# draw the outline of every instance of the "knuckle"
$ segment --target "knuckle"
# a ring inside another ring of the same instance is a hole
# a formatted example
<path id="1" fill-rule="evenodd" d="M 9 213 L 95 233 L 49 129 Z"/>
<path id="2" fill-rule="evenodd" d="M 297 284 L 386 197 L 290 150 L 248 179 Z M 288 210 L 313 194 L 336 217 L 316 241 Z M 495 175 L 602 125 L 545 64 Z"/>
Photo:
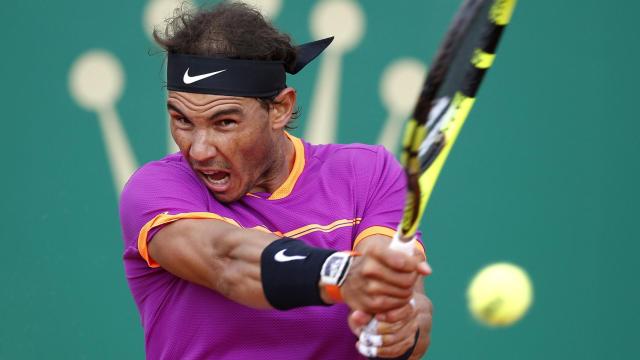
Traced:
<path id="1" fill-rule="evenodd" d="M 413 294 L 413 289 L 411 288 L 401 288 L 403 289 L 399 289 L 398 297 L 405 299 L 407 299 L 409 302 Z"/>
<path id="2" fill-rule="evenodd" d="M 399 347 L 399 354 L 397 355 L 401 355 L 405 352 L 413 345 L 414 341 L 413 337 L 406 339 L 399 344 L 401 344 Z"/>
<path id="3" fill-rule="evenodd" d="M 396 335 L 394 334 L 383 335 L 383 345 L 381 346 L 391 346 L 399 341 Z"/>
<path id="4" fill-rule="evenodd" d="M 388 307 L 388 302 L 389 302 L 387 298 L 382 296 L 375 296 L 371 301 L 371 307 L 374 312 L 381 312 L 384 310 Z"/>
<path id="5" fill-rule="evenodd" d="M 376 294 L 379 292 L 380 288 L 379 284 L 375 281 L 369 281 L 365 286 L 365 292 L 369 294 Z"/>
<path id="6" fill-rule="evenodd" d="M 415 319 L 411 319 L 406 325 L 406 326 L 403 332 L 404 332 L 406 337 L 410 338 L 410 337 L 414 336 L 418 329 L 418 324 L 416 320 Z"/>
<path id="7" fill-rule="evenodd" d="M 384 304 L 384 300 L 383 298 L 378 296 L 379 297 L 374 297 L 371 302 L 371 306 L 373 310 L 378 311 L 382 308 Z"/>
<path id="8" fill-rule="evenodd" d="M 433 314 L 434 308 L 433 304 L 430 299 L 425 296 L 425 298 L 426 302 L 425 302 L 427 310 L 428 313 Z"/>
<path id="9" fill-rule="evenodd" d="M 392 320 L 396 322 L 404 319 L 411 318 L 413 314 L 412 309 L 407 309 L 407 307 L 405 307 L 402 312 L 397 313 L 394 320 Z M 410 307 L 410 306 L 411 305 L 407 306 Z"/>
<path id="10" fill-rule="evenodd" d="M 416 280 L 416 275 L 412 273 L 411 274 L 407 274 L 398 278 L 398 282 L 401 287 L 406 288 L 413 288 L 414 285 Z"/>
<path id="11" fill-rule="evenodd" d="M 393 358 L 398 357 L 404 353 L 404 351 L 402 351 L 401 343 L 397 344 L 391 345 L 384 350 L 386 350 L 384 355 L 387 357 Z"/>
<path id="12" fill-rule="evenodd" d="M 413 338 L 409 338 L 411 339 L 405 339 L 401 341 L 394 345 L 393 346 L 394 353 L 395 355 L 393 356 L 399 356 L 405 353 L 410 347 L 413 343 Z"/>
<path id="13" fill-rule="evenodd" d="M 392 327 L 395 334 L 396 333 L 400 333 L 402 329 L 405 324 L 404 322 L 395 322 Z"/>
<path id="14" fill-rule="evenodd" d="M 404 307 L 399 310 L 395 311 L 393 311 L 387 314 L 387 321 L 391 323 L 394 323 L 406 318 L 410 315 L 409 314 L 406 310 L 406 307 Z"/>
<path id="15" fill-rule="evenodd" d="M 397 336 L 398 334 L 398 328 L 397 323 L 387 323 L 387 325 L 385 329 L 386 331 L 385 333 L 388 335 L 392 335 Z M 395 341 L 397 342 L 400 340 L 398 339 Z"/>
<path id="16" fill-rule="evenodd" d="M 369 298 L 371 297 L 364 299 L 363 304 L 367 312 L 375 312 L 375 310 L 377 303 L 377 298 Z"/>
<path id="17" fill-rule="evenodd" d="M 365 261 L 361 268 L 361 274 L 366 277 L 370 277 L 374 276 L 377 272 L 377 270 L 375 264 L 370 261 Z"/>
<path id="18" fill-rule="evenodd" d="M 418 278 L 418 274 L 414 272 L 413 272 L 409 274 L 407 281 L 407 285 L 413 287 L 416 282 Z"/>
<path id="19" fill-rule="evenodd" d="M 400 314 L 392 312 L 393 313 L 389 313 L 386 318 L 386 321 L 393 323 L 399 321 L 401 317 L 400 318 Z"/>

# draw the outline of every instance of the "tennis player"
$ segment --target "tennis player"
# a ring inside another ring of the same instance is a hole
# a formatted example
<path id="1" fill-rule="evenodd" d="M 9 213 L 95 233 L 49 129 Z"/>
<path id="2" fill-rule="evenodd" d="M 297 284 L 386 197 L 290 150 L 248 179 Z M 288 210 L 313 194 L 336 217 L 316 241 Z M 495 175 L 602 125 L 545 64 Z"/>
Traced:
<path id="1" fill-rule="evenodd" d="M 384 358 L 421 358 L 429 344 L 431 325 L 431 304 L 422 289 L 422 278 L 430 273 L 421 244 L 416 240 L 417 256 L 409 256 L 387 249 L 401 216 L 405 192 L 405 174 L 392 155 L 379 146 L 360 145 L 312 145 L 286 132 L 296 114 L 296 91 L 286 85 L 286 73 L 295 74 L 330 45 L 331 38 L 294 47 L 289 37 L 275 29 L 256 11 L 244 4 L 232 3 L 180 14 L 168 23 L 167 31 L 153 34 L 167 53 L 167 81 L 171 134 L 181 151 L 143 166 L 129 180 L 121 196 L 120 213 L 125 244 L 124 261 L 128 283 L 141 316 L 148 359 L 360 359 L 358 350 Z M 368 337 L 366 343 L 357 340 L 363 327 L 371 320 L 371 314 L 378 314 L 378 335 Z"/>

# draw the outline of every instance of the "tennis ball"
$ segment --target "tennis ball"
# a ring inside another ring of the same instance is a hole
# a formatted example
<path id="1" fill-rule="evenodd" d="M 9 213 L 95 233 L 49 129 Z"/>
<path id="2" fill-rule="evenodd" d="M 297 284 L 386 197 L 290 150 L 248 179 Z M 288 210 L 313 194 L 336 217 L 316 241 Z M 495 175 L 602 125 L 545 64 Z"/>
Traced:
<path id="1" fill-rule="evenodd" d="M 467 290 L 468 307 L 473 316 L 481 322 L 491 326 L 510 326 L 524 316 L 531 304 L 533 291 L 531 282 L 526 272 L 521 268 L 513 264 L 503 262 L 489 265 L 479 271 L 471 281 Z"/>

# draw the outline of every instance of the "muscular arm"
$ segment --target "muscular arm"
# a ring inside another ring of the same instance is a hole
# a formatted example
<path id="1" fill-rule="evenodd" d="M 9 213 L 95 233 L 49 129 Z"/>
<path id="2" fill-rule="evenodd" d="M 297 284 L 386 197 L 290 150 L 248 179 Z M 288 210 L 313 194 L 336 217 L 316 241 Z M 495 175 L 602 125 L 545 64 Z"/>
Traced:
<path id="1" fill-rule="evenodd" d="M 260 275 L 260 257 L 265 247 L 277 238 L 275 235 L 255 230 L 240 228 L 218 220 L 198 219 L 183 219 L 167 225 L 157 233 L 149 244 L 149 255 L 166 270 L 179 277 L 216 291 L 231 300 L 253 308 L 272 308 L 264 296 Z"/>
<path id="2" fill-rule="evenodd" d="M 272 308 L 264 294 L 261 278 L 261 256 L 265 248 L 278 237 L 269 233 L 236 227 L 219 220 L 199 219 L 182 219 L 167 225 L 158 232 L 149 244 L 149 255 L 164 269 L 181 278 L 216 291 L 231 300 L 253 308 Z M 352 307 L 371 313 L 380 313 L 400 306 L 411 298 L 413 285 L 417 276 L 416 269 L 418 261 L 410 257 L 394 256 L 387 251 L 387 244 L 368 249 L 366 254 L 355 259 L 354 264 L 343 285 L 345 301 Z M 324 287 L 320 287 L 322 299 L 326 299 Z"/>
<path id="3" fill-rule="evenodd" d="M 264 294 L 261 278 L 261 267 L 260 260 L 263 250 L 278 237 L 272 234 L 260 231 L 239 228 L 219 220 L 199 219 L 182 219 L 167 225 L 157 233 L 149 244 L 149 255 L 163 268 L 176 276 L 216 291 L 232 301 L 254 308 L 272 308 Z M 397 256 L 387 251 L 387 244 L 367 248 L 367 253 L 356 258 L 342 288 L 345 301 L 353 308 L 372 313 L 381 313 L 398 307 L 407 302 L 412 296 L 412 287 L 418 274 L 416 272 L 419 262 L 410 257 Z M 328 303 L 324 287 L 320 286 L 321 297 Z"/>

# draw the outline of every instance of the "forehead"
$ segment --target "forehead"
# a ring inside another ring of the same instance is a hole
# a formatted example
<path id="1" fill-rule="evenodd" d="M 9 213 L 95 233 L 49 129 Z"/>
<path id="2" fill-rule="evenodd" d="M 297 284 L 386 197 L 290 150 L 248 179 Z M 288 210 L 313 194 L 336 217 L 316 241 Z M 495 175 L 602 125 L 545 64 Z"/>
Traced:
<path id="1" fill-rule="evenodd" d="M 238 106 L 247 109 L 254 107 L 259 102 L 253 98 L 232 96 L 182 92 L 178 91 L 168 91 L 167 104 L 178 107 L 185 110 L 202 111 L 222 106 Z"/>

